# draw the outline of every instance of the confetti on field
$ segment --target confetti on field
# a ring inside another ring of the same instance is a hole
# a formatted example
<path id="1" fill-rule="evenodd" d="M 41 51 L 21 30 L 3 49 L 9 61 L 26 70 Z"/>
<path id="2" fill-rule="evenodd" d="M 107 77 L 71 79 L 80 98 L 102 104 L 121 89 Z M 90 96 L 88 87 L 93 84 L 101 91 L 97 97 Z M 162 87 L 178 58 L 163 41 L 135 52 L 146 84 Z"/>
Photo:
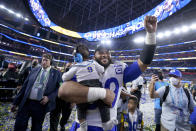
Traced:
<path id="1" fill-rule="evenodd" d="M 153 131 L 155 127 L 154 120 L 154 102 L 152 99 L 151 100 L 147 94 L 145 95 L 143 95 L 140 102 L 140 109 L 143 113 L 144 125 L 144 130 L 147 131 Z M 0 103 L 0 131 L 13 131 L 14 124 L 15 120 L 15 116 L 16 114 L 10 112 L 10 109 L 11 103 Z M 75 118 L 75 115 L 76 113 L 74 108 L 70 117 L 67 124 L 65 126 L 66 131 L 67 131 L 70 129 L 73 122 Z M 49 131 L 50 124 L 49 121 L 50 116 L 49 113 L 47 113 L 43 124 L 43 131 Z M 26 131 L 30 131 L 31 123 L 31 118 L 29 121 L 28 130 Z M 60 131 L 60 126 L 59 129 Z"/>

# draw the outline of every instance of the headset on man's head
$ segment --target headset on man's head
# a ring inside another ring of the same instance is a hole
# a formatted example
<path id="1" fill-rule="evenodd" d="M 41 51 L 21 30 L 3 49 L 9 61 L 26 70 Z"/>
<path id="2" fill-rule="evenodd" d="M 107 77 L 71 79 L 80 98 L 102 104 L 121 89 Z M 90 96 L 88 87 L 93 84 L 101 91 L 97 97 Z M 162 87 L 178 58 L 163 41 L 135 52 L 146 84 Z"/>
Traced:
<path id="1" fill-rule="evenodd" d="M 48 60 L 50 60 L 50 65 L 54 64 L 53 63 L 53 60 L 54 58 L 51 53 L 44 53 L 44 54 L 48 54 L 52 57 Z M 43 57 L 43 56 L 42 54 L 42 59 Z"/>

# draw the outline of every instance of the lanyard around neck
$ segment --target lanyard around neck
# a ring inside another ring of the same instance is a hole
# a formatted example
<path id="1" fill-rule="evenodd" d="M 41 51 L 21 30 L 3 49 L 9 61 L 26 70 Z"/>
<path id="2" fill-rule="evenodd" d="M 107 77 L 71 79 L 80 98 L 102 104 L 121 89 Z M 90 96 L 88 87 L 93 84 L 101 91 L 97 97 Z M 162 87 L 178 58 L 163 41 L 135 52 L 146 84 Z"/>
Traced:
<path id="1" fill-rule="evenodd" d="M 175 93 L 173 92 L 171 88 L 170 89 L 170 94 L 173 105 L 178 108 L 178 107 L 183 108 L 183 95 L 182 88 L 180 88 L 180 96 L 179 94 L 180 99 L 179 103 L 175 102 L 176 100 L 174 98 Z M 171 87 L 174 88 L 176 87 Z"/>
<path id="2" fill-rule="evenodd" d="M 48 77 L 50 73 L 50 69 L 49 71 L 45 70 L 45 73 L 46 73 L 44 77 L 43 82 L 44 83 Z M 36 80 L 40 83 L 41 76 L 44 71 L 44 70 L 41 70 L 40 74 L 39 72 L 38 80 Z"/>

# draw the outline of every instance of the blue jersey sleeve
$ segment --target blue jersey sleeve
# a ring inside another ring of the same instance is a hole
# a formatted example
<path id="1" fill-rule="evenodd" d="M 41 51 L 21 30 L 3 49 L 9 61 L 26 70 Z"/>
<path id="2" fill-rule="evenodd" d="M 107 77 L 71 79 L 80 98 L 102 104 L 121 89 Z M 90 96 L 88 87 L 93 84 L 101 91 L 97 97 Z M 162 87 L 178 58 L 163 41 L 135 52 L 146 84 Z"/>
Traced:
<path id="1" fill-rule="evenodd" d="M 134 62 L 134 63 L 125 68 L 123 78 L 124 83 L 126 83 L 134 80 L 142 74 L 142 73 L 139 66 L 137 62 Z"/>
<path id="2" fill-rule="evenodd" d="M 77 79 L 75 74 L 74 76 L 71 80 L 75 82 L 77 82 Z"/>
<path id="3" fill-rule="evenodd" d="M 190 120 L 191 124 L 196 125 L 196 106 L 194 109 L 194 113 L 193 111 L 192 114 L 190 116 Z"/>

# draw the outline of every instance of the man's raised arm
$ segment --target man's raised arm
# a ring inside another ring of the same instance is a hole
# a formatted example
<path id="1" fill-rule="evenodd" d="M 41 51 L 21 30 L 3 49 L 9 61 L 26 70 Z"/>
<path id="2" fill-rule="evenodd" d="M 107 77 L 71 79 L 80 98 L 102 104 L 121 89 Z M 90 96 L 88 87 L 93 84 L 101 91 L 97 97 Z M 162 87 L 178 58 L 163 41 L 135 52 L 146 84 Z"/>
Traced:
<path id="1" fill-rule="evenodd" d="M 142 72 L 144 72 L 147 68 L 148 66 L 151 62 L 153 58 L 155 52 L 156 46 L 156 38 L 157 22 L 157 18 L 154 16 L 146 16 L 144 22 L 144 26 L 146 30 L 146 35 L 144 47 L 140 55 L 140 58 L 138 60 L 138 64 Z"/>
<path id="2" fill-rule="evenodd" d="M 130 81 L 134 80 L 141 75 L 141 73 L 145 71 L 152 61 L 156 47 L 156 37 L 157 21 L 156 17 L 152 16 L 146 16 L 144 21 L 144 25 L 147 33 L 146 34 L 146 38 L 144 46 L 142 51 L 140 55 L 140 57 L 137 62 L 135 62 L 127 67 L 126 67 L 124 71 L 124 75 L 123 79 L 124 83 L 126 83 Z"/>

